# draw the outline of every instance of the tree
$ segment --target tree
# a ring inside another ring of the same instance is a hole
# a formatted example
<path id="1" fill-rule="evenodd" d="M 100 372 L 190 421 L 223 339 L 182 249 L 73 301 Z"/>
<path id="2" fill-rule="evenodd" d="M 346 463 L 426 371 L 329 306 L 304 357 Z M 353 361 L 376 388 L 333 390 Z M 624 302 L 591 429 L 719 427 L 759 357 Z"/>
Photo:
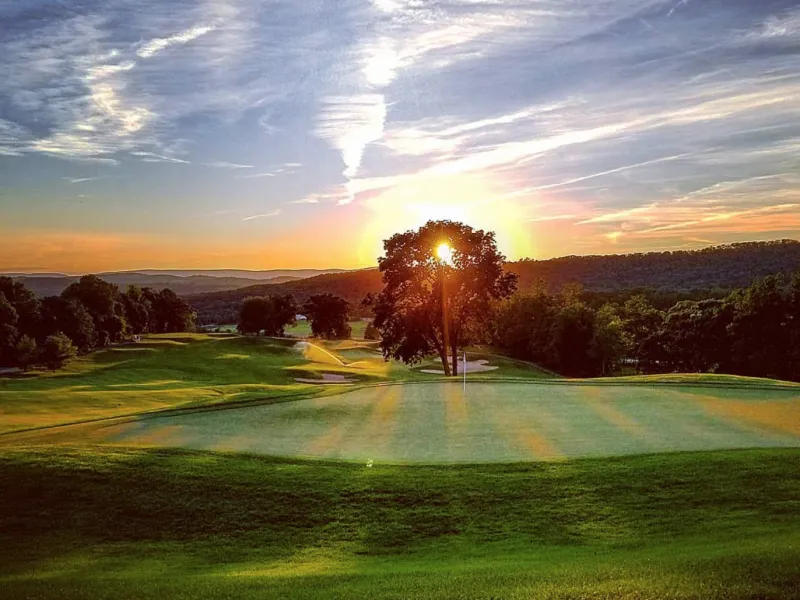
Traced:
<path id="1" fill-rule="evenodd" d="M 244 300 L 241 308 L 238 326 L 238 331 L 243 334 L 250 334 L 254 333 L 258 336 L 264 328 L 266 319 L 266 315 L 269 309 L 269 304 L 266 297 L 249 297 Z"/>
<path id="2" fill-rule="evenodd" d="M 34 338 L 39 332 L 40 316 L 40 309 L 39 302 L 33 292 L 26 288 L 22 282 L 15 282 L 11 278 L 0 276 L 0 294 L 4 295 L 9 303 L 13 306 L 18 318 L 17 327 L 19 335 L 27 335 Z"/>
<path id="3" fill-rule="evenodd" d="M 733 317 L 732 307 L 729 303 L 718 300 L 705 300 L 700 302 L 682 301 L 677 303 L 666 312 L 661 339 L 666 355 L 665 359 L 671 369 L 684 372 L 714 372 L 730 364 L 730 352 L 728 334 L 728 328 Z"/>
<path id="4" fill-rule="evenodd" d="M 350 306 L 348 302 L 342 298 L 329 293 L 312 295 L 303 307 L 303 312 L 311 323 L 312 336 L 327 339 L 348 339 L 351 334 L 351 328 L 348 322 L 349 318 Z"/>
<path id="5" fill-rule="evenodd" d="M 37 355 L 37 345 L 35 339 L 23 334 L 17 342 L 15 349 L 15 357 L 17 366 L 25 370 L 35 363 Z"/>
<path id="6" fill-rule="evenodd" d="M 59 332 L 46 338 L 42 348 L 41 359 L 48 368 L 54 371 L 64 366 L 70 360 L 76 356 L 77 352 L 70 339 L 64 334 Z"/>
<path id="7" fill-rule="evenodd" d="M 624 333 L 628 356 L 635 359 L 639 370 L 645 372 L 659 370 L 664 354 L 660 337 L 664 318 L 664 313 L 654 308 L 644 296 L 638 295 L 629 299 L 623 306 L 621 312 Z"/>
<path id="8" fill-rule="evenodd" d="M 559 372 L 571 376 L 590 376 L 594 374 L 595 370 L 592 359 L 591 352 L 595 335 L 595 313 L 589 306 L 581 301 L 568 297 L 566 302 L 562 305 L 556 314 L 553 325 L 553 346 Z"/>
<path id="9" fill-rule="evenodd" d="M 16 342 L 19 334 L 17 326 L 18 322 L 18 315 L 16 310 L 13 305 L 9 302 L 4 293 L 0 292 L 0 365 L 10 365 L 14 363 Z"/>
<path id="10" fill-rule="evenodd" d="M 732 341 L 730 351 L 733 369 L 739 374 L 755 376 L 783 378 L 789 375 L 793 369 L 789 362 L 791 354 L 790 315 L 791 304 L 784 290 L 784 279 L 778 276 L 768 276 L 755 282 L 746 289 L 736 291 L 726 299 L 733 305 L 734 315 L 728 330 Z"/>
<path id="11" fill-rule="evenodd" d="M 516 275 L 502 271 L 505 258 L 497 249 L 494 233 L 474 229 L 461 223 L 446 221 L 431 221 L 418 230 L 397 234 L 384 242 L 385 256 L 378 260 L 384 286 L 374 301 L 375 324 L 381 331 L 381 348 L 386 359 L 393 358 L 412 364 L 431 354 L 438 354 L 446 375 L 457 375 L 458 355 L 457 349 L 484 332 L 492 301 L 509 296 L 516 289 Z M 446 261 L 436 255 L 436 249 L 444 245 L 451 249 Z M 452 370 L 448 361 L 448 351 L 452 357 Z M 445 336 L 445 326 L 449 331 L 449 336 Z"/>
<path id="12" fill-rule="evenodd" d="M 119 301 L 119 291 L 116 285 L 109 283 L 94 275 L 86 275 L 81 277 L 79 281 L 68 286 L 61 295 L 64 299 L 78 302 L 83 305 L 93 319 L 95 329 L 97 333 L 96 343 L 103 346 L 120 340 L 126 329 L 123 306 Z"/>
<path id="13" fill-rule="evenodd" d="M 594 336 L 591 343 L 590 354 L 596 365 L 600 375 L 610 375 L 615 372 L 625 351 L 623 324 L 616 306 L 609 304 L 605 304 L 596 312 L 595 319 Z"/>
<path id="14" fill-rule="evenodd" d="M 241 333 L 254 333 L 258 335 L 263 331 L 266 336 L 279 337 L 284 336 L 284 328 L 295 324 L 296 320 L 297 307 L 292 297 L 287 295 L 266 297 L 250 297 L 245 300 L 241 308 L 238 328 Z"/>
<path id="15" fill-rule="evenodd" d="M 380 331 L 375 327 L 374 323 L 370 321 L 366 326 L 364 334 L 364 339 L 373 341 L 376 340 L 380 340 Z"/>
<path id="16" fill-rule="evenodd" d="M 553 322 L 557 308 L 554 297 L 548 294 L 544 286 L 540 285 L 534 290 L 525 294 L 517 294 L 496 304 L 492 318 L 492 345 L 505 351 L 517 358 L 538 363 L 556 369 L 552 345 Z"/>
<path id="17" fill-rule="evenodd" d="M 152 308 L 152 317 L 149 330 L 156 333 L 170 333 L 190 331 L 194 329 L 195 314 L 188 302 L 178 296 L 170 289 L 166 288 L 156 293 L 146 287 L 142 292 L 151 304 Z"/>
<path id="18" fill-rule="evenodd" d="M 97 337 L 93 319 L 82 303 L 76 300 L 56 296 L 52 296 L 43 299 L 41 303 L 42 323 L 42 340 L 49 335 L 62 332 L 69 337 L 80 352 L 87 352 L 96 346 Z"/>
<path id="19" fill-rule="evenodd" d="M 148 332 L 150 321 L 150 314 L 152 311 L 152 305 L 139 286 L 130 285 L 126 291 L 121 296 L 121 302 L 124 308 L 126 318 L 130 331 L 134 335 L 139 335 Z"/>

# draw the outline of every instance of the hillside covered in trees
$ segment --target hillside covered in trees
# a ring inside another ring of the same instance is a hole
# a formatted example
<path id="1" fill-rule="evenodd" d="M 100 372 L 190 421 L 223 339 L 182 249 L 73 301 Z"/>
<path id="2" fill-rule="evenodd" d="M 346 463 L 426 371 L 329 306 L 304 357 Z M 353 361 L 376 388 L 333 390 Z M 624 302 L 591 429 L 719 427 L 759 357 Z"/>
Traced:
<path id="1" fill-rule="evenodd" d="M 599 256 L 571 256 L 545 260 L 526 260 L 506 263 L 506 269 L 518 275 L 520 291 L 533 289 L 543 281 L 551 291 L 558 291 L 566 285 L 575 283 L 605 299 L 619 300 L 619 292 L 639 291 L 657 306 L 667 308 L 679 300 L 693 300 L 724 296 L 727 291 L 749 285 L 759 278 L 776 274 L 788 275 L 800 269 L 800 242 L 793 240 L 780 240 L 771 242 L 747 242 L 695 250 Z M 301 304 L 313 295 L 328 292 L 343 298 L 356 308 L 367 293 L 378 293 L 383 286 L 377 268 L 357 271 L 324 275 L 281 284 L 248 286 L 240 289 L 187 296 L 189 301 L 197 312 L 199 324 L 236 323 L 243 300 L 250 296 L 290 294 Z"/>

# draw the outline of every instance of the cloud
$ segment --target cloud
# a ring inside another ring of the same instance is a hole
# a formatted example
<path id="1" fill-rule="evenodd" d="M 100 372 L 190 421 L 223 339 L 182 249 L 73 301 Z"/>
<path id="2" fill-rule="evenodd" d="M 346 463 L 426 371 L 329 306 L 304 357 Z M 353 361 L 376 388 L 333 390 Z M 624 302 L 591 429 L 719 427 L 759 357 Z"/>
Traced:
<path id="1" fill-rule="evenodd" d="M 146 151 L 134 151 L 130 154 L 141 158 L 142 162 L 162 162 L 180 164 L 191 164 L 189 161 L 177 158 Z"/>
<path id="2" fill-rule="evenodd" d="M 278 209 L 277 210 L 267 213 L 253 215 L 243 218 L 242 221 L 247 221 L 264 218 L 268 218 L 280 215 L 282 210 Z"/>
<path id="3" fill-rule="evenodd" d="M 72 184 L 74 184 L 92 181 L 103 178 L 101 177 L 84 177 L 78 178 L 66 177 L 62 177 L 62 179 Z"/>
<path id="4" fill-rule="evenodd" d="M 800 147 L 800 72 L 796 69 L 800 14 L 793 1 L 706 3 L 671 0 L 632 0 L 511 2 L 500 0 L 343 0 L 339 2 L 143 0 L 120 8 L 101 2 L 48 11 L 31 20 L 19 3 L 0 3 L 0 82 L 0 157 L 15 188 L 40 169 L 32 154 L 129 169 L 127 162 L 194 164 L 241 171 L 232 178 L 208 168 L 208 178 L 224 178 L 232 199 L 248 200 L 251 186 L 238 180 L 259 179 L 274 198 L 296 198 L 291 204 L 361 204 L 367 210 L 346 213 L 376 219 L 387 232 L 400 221 L 380 216 L 404 201 L 410 220 L 422 214 L 478 216 L 523 238 L 526 232 L 538 254 L 632 248 L 678 246 L 751 231 L 755 223 L 771 231 L 796 224 L 798 179 L 792 177 Z M 198 198 L 209 191 L 206 179 L 182 181 L 186 197 Z M 143 196 L 157 196 L 158 181 L 140 180 Z M 241 162 L 207 161 L 205 157 L 227 155 Z M 61 174 L 83 179 L 77 165 Z M 365 235 L 377 235 L 378 227 L 364 223 Z M 506 224 L 497 217 L 500 207 L 509 215 Z"/>
<path id="5" fill-rule="evenodd" d="M 144 43 L 140 46 L 136 53 L 141 58 L 149 58 L 174 45 L 183 45 L 208 33 L 214 31 L 217 27 L 204 25 L 205 26 L 196 26 L 181 32 L 165 38 L 155 38 Z"/>
<path id="6" fill-rule="evenodd" d="M 233 163 L 222 161 L 213 161 L 211 162 L 203 163 L 207 166 L 216 168 L 237 169 L 245 169 L 254 168 L 254 165 L 248 165 Z"/>
<path id="7" fill-rule="evenodd" d="M 300 163 L 286 163 L 281 166 L 268 171 L 260 172 L 242 176 L 238 179 L 270 178 L 280 175 L 290 174 L 295 172 L 303 165 Z"/>

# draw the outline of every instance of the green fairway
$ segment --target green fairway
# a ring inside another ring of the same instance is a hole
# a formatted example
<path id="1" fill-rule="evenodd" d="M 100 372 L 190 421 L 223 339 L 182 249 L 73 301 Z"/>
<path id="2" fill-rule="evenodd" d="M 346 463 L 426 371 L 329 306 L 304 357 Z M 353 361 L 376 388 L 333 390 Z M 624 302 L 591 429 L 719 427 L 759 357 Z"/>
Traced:
<path id="1" fill-rule="evenodd" d="M 132 449 L 9 449 L 0 454 L 0 584 L 3 598 L 396 598 L 489 599 L 566 598 L 786 599 L 800 596 L 800 450 L 767 450 L 639 456 L 611 459 L 590 459 L 551 464 L 444 467 L 403 467 L 291 462 L 240 455 Z"/>
<path id="2" fill-rule="evenodd" d="M 92 431 L 92 439 L 118 443 L 253 452 L 264 454 L 397 463 L 464 463 L 505 462 L 642 453 L 756 447 L 800 447 L 800 396 L 796 390 L 649 386 L 609 386 L 474 382 L 463 392 L 460 383 L 428 383 L 371 387 L 333 396 L 216 411 L 149 417 Z"/>
<path id="3" fill-rule="evenodd" d="M 324 373 L 340 374 L 357 383 L 414 380 L 431 380 L 430 376 L 395 362 L 386 363 L 373 343 L 353 340 L 321 342 L 297 348 L 298 340 L 246 337 L 230 334 L 165 334 L 145 336 L 141 343 L 116 346 L 83 356 L 57 372 L 34 372 L 20 376 L 0 377 L 0 433 L 4 432 L 169 408 L 199 406 L 251 400 L 270 401 L 325 394 L 330 391 L 319 386 L 298 383 L 296 379 L 320 379 Z M 548 375 L 534 366 L 501 357 L 490 357 L 501 368 L 489 375 L 538 378 Z M 470 378 L 481 378 L 487 374 L 475 374 Z"/>
<path id="4" fill-rule="evenodd" d="M 171 407 L 210 404 L 268 396 L 275 398 L 319 391 L 297 383 L 290 369 L 308 363 L 303 354 L 292 349 L 293 341 L 283 343 L 227 335 L 168 334 L 147 336 L 141 343 L 114 347 L 82 357 L 58 372 L 40 372 L 13 378 L 0 378 L 0 432 Z"/>
<path id="5" fill-rule="evenodd" d="M 298 321 L 295 326 L 286 328 L 285 333 L 290 336 L 297 337 L 312 337 L 311 324 L 308 320 L 304 321 Z M 354 339 L 363 339 L 365 330 L 368 323 L 368 321 L 361 319 L 348 322 L 351 328 L 351 337 Z"/>

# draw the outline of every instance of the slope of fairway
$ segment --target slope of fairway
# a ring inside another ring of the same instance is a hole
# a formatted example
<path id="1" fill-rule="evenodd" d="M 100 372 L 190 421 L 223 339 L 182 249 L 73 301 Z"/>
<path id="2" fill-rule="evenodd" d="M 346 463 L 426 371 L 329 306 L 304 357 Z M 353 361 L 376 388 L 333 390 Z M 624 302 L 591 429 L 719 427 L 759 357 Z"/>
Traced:
<path id="1" fill-rule="evenodd" d="M 0 431 L 28 428 L 143 411 L 183 406 L 210 404 L 263 397 L 275 398 L 320 391 L 296 382 L 289 368 L 308 364 L 302 354 L 292 349 L 294 343 L 224 335 L 170 334 L 146 336 L 141 343 L 114 347 L 84 356 L 56 373 L 36 373 L 21 377 L 0 379 Z"/>
<path id="2" fill-rule="evenodd" d="M 407 384 L 370 387 L 342 394 L 287 403 L 245 407 L 219 411 L 150 417 L 96 431 L 93 438 L 115 443 L 254 452 L 263 454 L 398 463 L 470 463 L 556 460 L 573 457 L 757 447 L 800 447 L 800 393 L 793 390 L 651 386 L 607 386 L 476 382 L 468 385 L 466 395 L 456 383 Z"/>
<path id="3" fill-rule="evenodd" d="M 658 455 L 572 461 L 555 464 L 452 467 L 397 467 L 279 461 L 249 456 L 120 448 L 112 450 L 35 448 L 4 451 L 0 456 L 0 593 L 3 598 L 163 599 L 234 598 L 461 599 L 650 599 L 773 600 L 800 598 L 800 450 L 768 450 Z"/>
<path id="4" fill-rule="evenodd" d="M 291 339 L 243 337 L 231 334 L 165 334 L 145 336 L 141 343 L 116 346 L 81 357 L 57 372 L 34 372 L 22 376 L 0 377 L 0 433 L 99 418 L 179 407 L 200 406 L 250 400 L 275 400 L 330 393 L 319 386 L 299 383 L 298 379 L 322 380 L 324 373 L 338 374 L 359 383 L 437 379 L 395 361 L 385 362 L 375 343 L 351 340 L 307 343 Z M 550 376 L 534 366 L 502 357 L 493 357 L 491 362 L 500 368 L 490 374 L 508 377 L 538 378 Z M 469 378 L 481 378 L 481 373 Z"/>

